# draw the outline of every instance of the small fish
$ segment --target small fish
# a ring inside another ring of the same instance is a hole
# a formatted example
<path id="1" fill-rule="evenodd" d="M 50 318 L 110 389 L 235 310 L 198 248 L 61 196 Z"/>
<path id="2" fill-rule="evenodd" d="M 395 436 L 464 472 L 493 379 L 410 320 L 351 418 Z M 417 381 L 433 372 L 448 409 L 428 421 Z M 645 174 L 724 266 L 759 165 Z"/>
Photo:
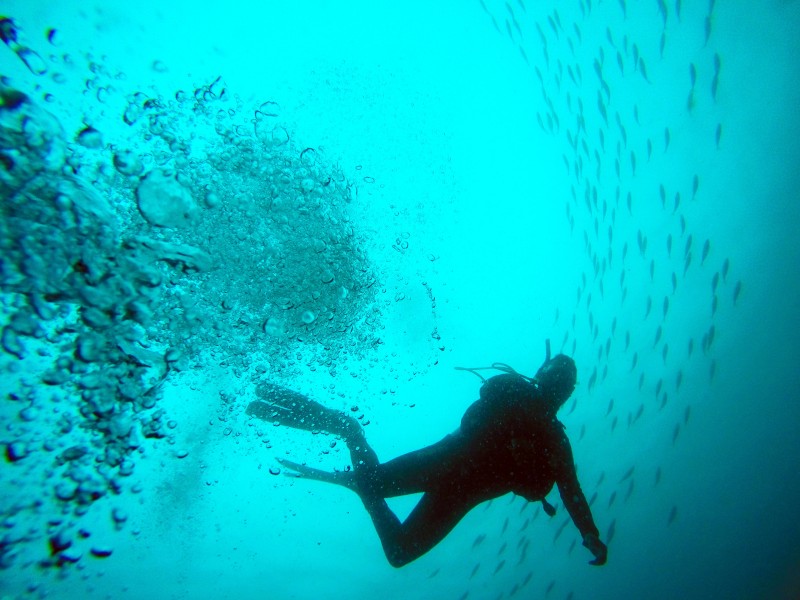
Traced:
<path id="1" fill-rule="evenodd" d="M 668 255 L 668 257 L 671 257 L 672 243 L 672 235 L 670 234 L 669 233 L 666 239 L 666 243 Z"/>
<path id="2" fill-rule="evenodd" d="M 719 149 L 722 132 L 722 126 L 720 122 L 717 126 L 715 133 L 715 140 L 717 149 Z"/>
<path id="3" fill-rule="evenodd" d="M 687 405 L 684 416 L 684 424 L 688 424 L 691 412 L 691 406 Z"/>
<path id="4" fill-rule="evenodd" d="M 680 423 L 679 423 L 675 425 L 673 433 L 672 440 L 673 446 L 676 441 L 680 431 Z"/>
<path id="5" fill-rule="evenodd" d="M 690 338 L 688 342 L 687 351 L 687 357 L 691 357 L 693 353 L 694 347 L 694 340 Z"/>
<path id="6" fill-rule="evenodd" d="M 665 26 L 668 16 L 668 11 L 667 6 L 664 0 L 657 0 L 658 8 L 660 14 L 661 14 L 663 23 Z"/>
<path id="7" fill-rule="evenodd" d="M 667 356 L 668 355 L 669 347 L 668 343 L 665 343 L 662 350 L 662 359 L 664 363 L 665 364 L 666 364 Z"/>
<path id="8" fill-rule="evenodd" d="M 677 289 L 677 276 L 675 272 L 673 272 L 672 275 L 672 288 L 673 294 Z"/>
<path id="9" fill-rule="evenodd" d="M 652 297 L 648 296 L 646 304 L 646 310 L 644 318 L 646 319 L 649 315 L 652 307 Z"/>
<path id="10" fill-rule="evenodd" d="M 673 523 L 677 516 L 677 506 L 674 505 L 671 509 L 669 514 L 668 519 L 667 525 L 669 526 Z"/>
<path id="11" fill-rule="evenodd" d="M 469 578 L 472 579 L 478 571 L 480 566 L 480 563 L 476 563 L 471 573 Z"/>
<path id="12" fill-rule="evenodd" d="M 616 497 L 616 491 L 613 491 L 609 499 L 609 501 L 607 505 L 607 508 L 610 508 L 614 502 Z"/>
<path id="13" fill-rule="evenodd" d="M 638 65 L 640 74 L 641 74 L 645 81 L 650 82 L 648 76 L 645 62 L 643 58 L 640 58 Z"/>
<path id="14" fill-rule="evenodd" d="M 628 501 L 634 490 L 634 487 L 635 481 L 631 479 L 628 489 L 624 498 L 624 501 Z"/>
<path id="15" fill-rule="evenodd" d="M 619 481 L 620 484 L 630 478 L 633 474 L 635 469 L 635 466 L 631 466 L 625 473 Z"/>
<path id="16" fill-rule="evenodd" d="M 706 239 L 702 250 L 701 261 L 701 265 L 703 264 L 707 257 L 709 253 L 710 249 L 710 240 Z"/>
<path id="17" fill-rule="evenodd" d="M 711 14 L 705 18 L 704 25 L 705 38 L 704 45 L 705 46 L 707 45 L 711 35 L 712 31 L 712 23 Z"/>
<path id="18" fill-rule="evenodd" d="M 614 399 L 612 398 L 609 403 L 605 417 L 606 416 L 608 416 L 611 412 L 613 408 L 614 404 Z"/>
<path id="19" fill-rule="evenodd" d="M 659 184 L 659 195 L 661 200 L 662 208 L 665 208 L 666 193 L 665 188 L 663 184 Z"/>
<path id="20" fill-rule="evenodd" d="M 676 391 L 679 391 L 680 388 L 682 383 L 683 378 L 683 374 L 681 370 L 680 369 L 676 375 Z"/>
<path id="21" fill-rule="evenodd" d="M 664 133 L 664 140 L 665 144 L 664 151 L 666 152 L 670 144 L 671 136 L 669 128 L 665 128 Z"/>
<path id="22" fill-rule="evenodd" d="M 680 192 L 676 192 L 674 199 L 674 203 L 673 212 L 674 215 L 677 211 L 680 205 L 681 201 L 681 196 Z"/>
<path id="23" fill-rule="evenodd" d="M 742 283 L 741 281 L 737 281 L 734 288 L 733 293 L 733 301 L 735 307 L 737 303 L 742 289 Z"/>
<path id="24" fill-rule="evenodd" d="M 723 280 L 724 281 L 726 280 L 730 265 L 729 261 L 730 260 L 726 258 L 722 265 L 721 272 Z"/>
<path id="25" fill-rule="evenodd" d="M 606 538 L 605 542 L 606 544 L 610 544 L 613 539 L 615 532 L 616 523 L 616 519 L 614 519 L 609 527 L 606 534 Z"/>
<path id="26" fill-rule="evenodd" d="M 663 333 L 662 326 L 659 325 L 656 331 L 654 341 L 653 348 L 657 345 L 661 338 Z"/>
<path id="27" fill-rule="evenodd" d="M 696 70 L 694 63 L 690 63 L 690 80 L 692 89 L 694 89 L 696 82 L 697 75 Z"/>
<path id="28" fill-rule="evenodd" d="M 655 478 L 654 485 L 657 486 L 660 481 L 661 477 L 661 467 L 657 467 L 655 474 Z"/>

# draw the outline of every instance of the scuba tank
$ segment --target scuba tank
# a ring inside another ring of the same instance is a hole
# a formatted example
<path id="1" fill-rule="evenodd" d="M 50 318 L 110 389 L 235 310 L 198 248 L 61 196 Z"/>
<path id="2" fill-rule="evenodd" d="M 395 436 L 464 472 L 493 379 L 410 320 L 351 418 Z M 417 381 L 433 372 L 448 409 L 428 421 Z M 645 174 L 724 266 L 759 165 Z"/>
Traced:
<path id="1" fill-rule="evenodd" d="M 476 367 L 472 368 L 462 367 L 455 367 L 456 370 L 467 371 L 472 373 L 480 378 L 483 384 L 488 380 L 477 371 L 486 370 L 493 370 L 500 371 L 507 374 L 514 374 L 524 379 L 538 388 L 538 383 L 535 377 L 530 377 L 520 374 L 512 367 L 505 363 L 495 362 L 489 367 Z M 541 501 L 544 512 L 550 517 L 554 516 L 556 511 L 555 507 L 542 497 Z M 543 365 L 550 361 L 551 355 L 550 339 L 545 339 L 546 349 L 546 356 Z"/>

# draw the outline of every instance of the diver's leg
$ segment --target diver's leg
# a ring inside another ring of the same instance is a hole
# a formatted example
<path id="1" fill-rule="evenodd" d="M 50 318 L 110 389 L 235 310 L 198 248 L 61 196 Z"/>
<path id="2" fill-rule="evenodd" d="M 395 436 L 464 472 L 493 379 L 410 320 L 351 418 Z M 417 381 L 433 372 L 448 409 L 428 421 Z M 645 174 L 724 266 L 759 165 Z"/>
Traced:
<path id="1" fill-rule="evenodd" d="M 351 450 L 351 455 L 359 484 L 364 494 L 380 498 L 385 498 L 426 491 L 439 484 L 441 479 L 448 476 L 450 470 L 462 461 L 464 446 L 464 441 L 460 433 L 456 432 L 427 447 L 407 453 L 382 464 L 377 461 L 377 457 L 364 439 L 364 446 L 353 448 L 349 439 L 347 443 Z M 356 447 L 361 442 L 355 440 Z M 357 462 L 364 456 L 368 457 Z"/>
<path id="2" fill-rule="evenodd" d="M 461 498 L 454 498 L 440 492 L 435 491 L 424 494 L 405 522 L 401 523 L 382 498 L 361 496 L 364 504 L 372 519 L 388 561 L 393 567 L 401 567 L 418 558 L 438 544 L 477 503 Z"/>

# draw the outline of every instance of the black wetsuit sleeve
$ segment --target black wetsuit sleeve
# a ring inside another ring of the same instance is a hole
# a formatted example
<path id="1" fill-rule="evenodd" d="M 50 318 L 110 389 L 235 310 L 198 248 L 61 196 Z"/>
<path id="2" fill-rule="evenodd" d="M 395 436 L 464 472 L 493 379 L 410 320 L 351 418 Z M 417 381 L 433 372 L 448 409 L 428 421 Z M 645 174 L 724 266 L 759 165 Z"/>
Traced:
<path id="1" fill-rule="evenodd" d="M 592 533 L 599 538 L 599 533 L 592 516 L 590 508 L 578 482 L 571 446 L 563 429 L 560 433 L 559 449 L 556 468 L 556 483 L 565 506 L 572 519 L 582 536 Z"/>

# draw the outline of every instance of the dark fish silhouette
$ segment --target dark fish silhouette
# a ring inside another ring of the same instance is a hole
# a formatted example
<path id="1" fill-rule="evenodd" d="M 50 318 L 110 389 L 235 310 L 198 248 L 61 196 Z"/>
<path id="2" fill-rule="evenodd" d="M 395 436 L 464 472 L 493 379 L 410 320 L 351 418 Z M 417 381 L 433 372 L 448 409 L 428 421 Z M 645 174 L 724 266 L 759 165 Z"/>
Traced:
<path id="1" fill-rule="evenodd" d="M 669 526 L 673 523 L 677 516 L 677 506 L 674 505 L 671 509 L 669 514 L 668 519 L 667 525 Z"/>
<path id="2" fill-rule="evenodd" d="M 608 546 L 612 542 L 615 532 L 616 523 L 616 519 L 613 519 L 607 531 L 606 536 L 605 542 Z"/>
<path id="3" fill-rule="evenodd" d="M 741 293 L 742 287 L 742 283 L 741 281 L 737 281 L 734 288 L 733 293 L 733 301 L 735 307 L 736 305 L 739 297 Z"/>

